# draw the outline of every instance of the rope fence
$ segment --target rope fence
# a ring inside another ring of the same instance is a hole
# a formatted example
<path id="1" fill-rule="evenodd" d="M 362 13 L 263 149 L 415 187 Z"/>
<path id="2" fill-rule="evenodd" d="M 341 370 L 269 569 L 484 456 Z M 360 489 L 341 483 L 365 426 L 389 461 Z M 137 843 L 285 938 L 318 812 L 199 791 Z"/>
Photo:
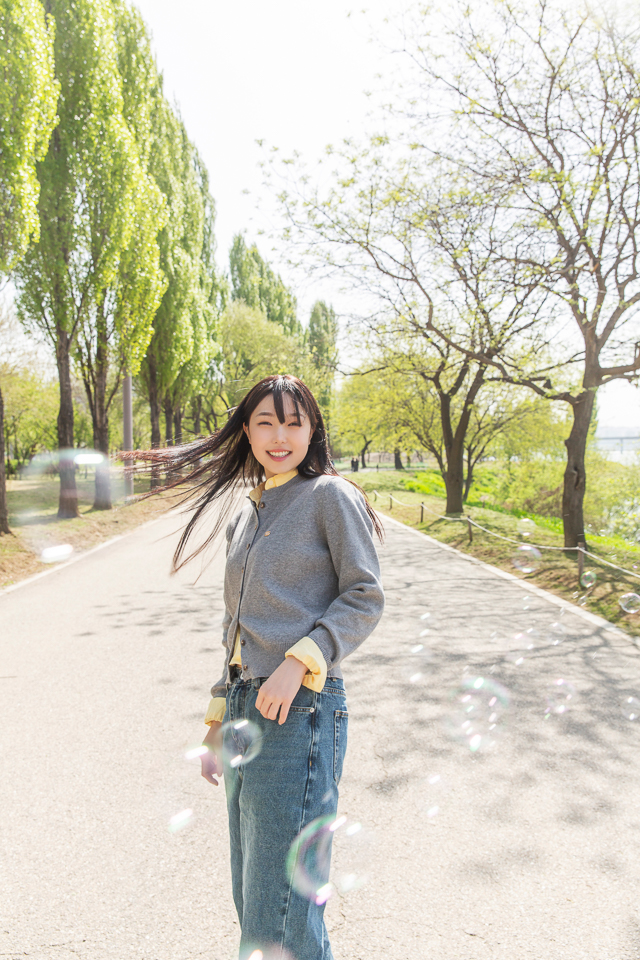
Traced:
<path id="1" fill-rule="evenodd" d="M 473 531 L 474 527 L 493 537 L 520 547 L 526 545 L 541 551 L 549 551 L 564 552 L 573 551 L 577 553 L 578 569 L 578 586 L 583 587 L 582 580 L 584 569 L 584 558 L 589 557 L 599 563 L 616 570 L 640 582 L 640 574 L 630 571 L 592 553 L 581 546 L 573 547 L 562 547 L 524 542 L 494 532 L 478 523 L 470 517 L 452 517 L 439 514 L 427 507 L 425 503 L 421 501 L 419 505 L 420 512 L 420 523 L 424 522 L 424 516 L 425 512 L 437 519 L 449 522 L 466 524 L 468 528 L 469 543 L 473 543 Z M 393 502 L 404 507 L 413 507 L 418 505 L 405 503 L 389 493 L 389 509 L 393 510 Z M 388 496 L 373 489 L 374 500 Z"/>

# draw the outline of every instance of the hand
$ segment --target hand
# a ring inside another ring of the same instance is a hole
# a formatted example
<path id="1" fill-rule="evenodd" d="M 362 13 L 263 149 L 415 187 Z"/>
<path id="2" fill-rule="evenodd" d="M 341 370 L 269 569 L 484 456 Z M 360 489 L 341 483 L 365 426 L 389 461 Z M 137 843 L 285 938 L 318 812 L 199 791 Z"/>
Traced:
<path id="1" fill-rule="evenodd" d="M 301 685 L 307 670 L 306 664 L 292 656 L 285 659 L 262 686 L 260 687 L 256 701 L 256 707 L 265 719 L 276 720 L 280 711 L 279 725 L 282 725 L 286 721 L 291 704 Z"/>
<path id="2" fill-rule="evenodd" d="M 203 741 L 203 746 L 208 747 L 208 753 L 201 755 L 201 775 L 209 782 L 218 787 L 218 780 L 213 778 L 223 776 L 222 753 L 222 737 L 220 730 L 222 725 L 221 721 L 214 721 L 209 725 L 209 729 Z"/>

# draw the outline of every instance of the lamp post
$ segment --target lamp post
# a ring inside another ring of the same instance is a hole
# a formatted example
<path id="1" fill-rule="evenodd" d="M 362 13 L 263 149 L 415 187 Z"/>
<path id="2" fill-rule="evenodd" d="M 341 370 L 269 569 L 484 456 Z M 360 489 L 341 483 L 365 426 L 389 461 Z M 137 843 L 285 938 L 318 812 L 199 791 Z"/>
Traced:
<path id="1" fill-rule="evenodd" d="M 132 380 L 131 376 L 127 374 L 123 380 L 123 445 L 124 451 L 132 451 L 133 447 L 133 427 L 132 404 Z M 124 487 L 125 497 L 129 497 L 133 496 L 134 489 L 133 484 L 133 463 L 130 461 L 125 461 L 124 474 Z"/>

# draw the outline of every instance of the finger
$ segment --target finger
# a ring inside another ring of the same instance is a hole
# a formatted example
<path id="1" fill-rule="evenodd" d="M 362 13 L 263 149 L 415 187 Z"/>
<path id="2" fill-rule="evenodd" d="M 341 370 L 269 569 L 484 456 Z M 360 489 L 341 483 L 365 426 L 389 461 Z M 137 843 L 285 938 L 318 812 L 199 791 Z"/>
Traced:
<path id="1" fill-rule="evenodd" d="M 201 773 L 202 777 L 217 787 L 218 783 L 214 778 L 214 774 L 217 774 L 217 770 L 210 769 L 208 765 L 203 764 L 202 766 Z"/>
<path id="2" fill-rule="evenodd" d="M 265 700 L 265 697 L 263 693 L 262 689 L 260 689 L 256 698 L 256 707 L 260 713 L 262 711 L 262 707 Z"/>
<path id="3" fill-rule="evenodd" d="M 266 716 L 268 719 L 275 720 L 277 719 L 278 711 L 281 705 L 279 701 L 273 701 L 270 705 Z"/>
<path id="4" fill-rule="evenodd" d="M 267 718 L 270 707 L 271 709 L 272 702 L 269 698 L 264 697 L 259 707 L 259 711 L 263 717 Z"/>
<path id="5" fill-rule="evenodd" d="M 217 774 L 220 765 L 216 754 L 211 751 L 207 754 L 202 756 L 201 761 L 201 768 L 203 775 Z"/>
<path id="6" fill-rule="evenodd" d="M 280 709 L 280 713 L 279 724 L 282 725 L 286 720 L 288 716 L 290 706 L 290 702 L 282 702 Z"/>
<path id="7" fill-rule="evenodd" d="M 211 774 L 218 777 L 223 775 L 223 766 L 221 758 L 219 754 L 212 753 L 209 757 L 209 764 L 208 769 Z"/>

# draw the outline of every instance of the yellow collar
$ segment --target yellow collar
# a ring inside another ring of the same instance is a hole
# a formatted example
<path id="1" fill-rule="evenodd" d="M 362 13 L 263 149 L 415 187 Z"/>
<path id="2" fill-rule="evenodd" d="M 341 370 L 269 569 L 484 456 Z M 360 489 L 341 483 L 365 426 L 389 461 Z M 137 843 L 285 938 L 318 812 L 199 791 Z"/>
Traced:
<path id="1" fill-rule="evenodd" d="M 285 484 L 299 474 L 296 468 L 280 475 L 276 475 L 265 481 L 260 484 L 249 493 L 248 497 L 258 504 L 262 496 L 263 491 L 271 489 Z"/>

